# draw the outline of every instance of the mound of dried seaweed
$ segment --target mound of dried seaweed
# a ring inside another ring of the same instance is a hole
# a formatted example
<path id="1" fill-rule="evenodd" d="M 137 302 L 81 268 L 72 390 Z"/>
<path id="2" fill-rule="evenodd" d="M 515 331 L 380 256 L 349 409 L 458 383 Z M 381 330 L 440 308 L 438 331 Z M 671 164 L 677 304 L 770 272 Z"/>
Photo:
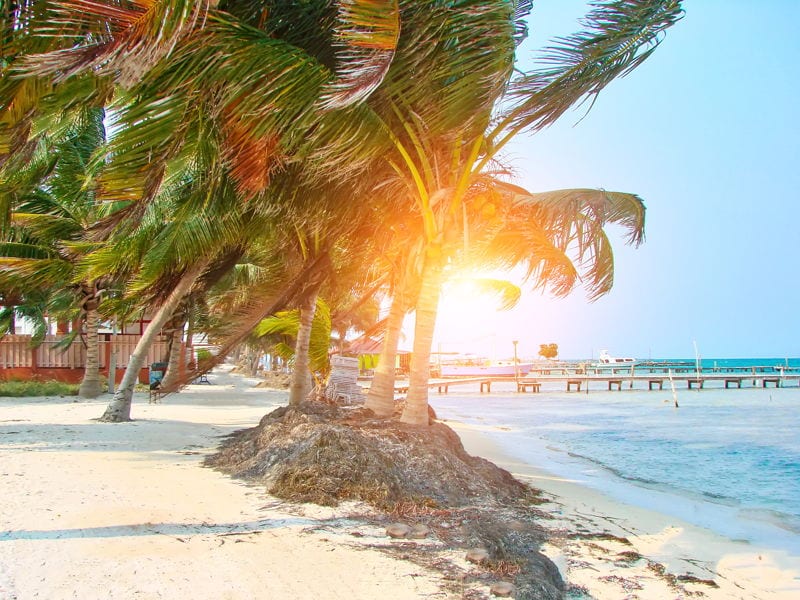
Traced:
<path id="1" fill-rule="evenodd" d="M 257 427 L 238 432 L 226 440 L 219 452 L 207 459 L 207 464 L 234 476 L 265 484 L 271 495 L 294 501 L 334 505 L 343 500 L 361 500 L 383 509 L 392 509 L 397 503 L 410 502 L 430 506 L 455 507 L 478 501 L 506 502 L 532 498 L 532 490 L 516 480 L 506 471 L 483 459 L 470 456 L 465 451 L 457 434 L 444 424 L 435 423 L 425 428 L 408 426 L 393 420 L 372 419 L 370 411 L 342 409 L 321 403 L 307 403 L 298 408 L 282 407 L 265 416 Z"/>
<path id="2" fill-rule="evenodd" d="M 516 598 L 560 598 L 563 584 L 555 566 L 537 550 L 546 536 L 535 520 L 541 516 L 536 510 L 537 493 L 491 462 L 467 454 L 457 434 L 444 424 L 436 422 L 424 428 L 405 425 L 395 420 L 376 419 L 366 409 L 345 409 L 317 402 L 310 402 L 298 407 L 282 407 L 263 417 L 258 426 L 237 432 L 228 438 L 217 453 L 206 460 L 206 464 L 236 477 L 263 484 L 270 494 L 291 501 L 335 505 L 344 500 L 361 500 L 394 515 L 413 515 L 423 518 L 441 540 L 453 547 L 483 546 L 487 549 L 498 572 L 510 569 L 517 587 Z"/>

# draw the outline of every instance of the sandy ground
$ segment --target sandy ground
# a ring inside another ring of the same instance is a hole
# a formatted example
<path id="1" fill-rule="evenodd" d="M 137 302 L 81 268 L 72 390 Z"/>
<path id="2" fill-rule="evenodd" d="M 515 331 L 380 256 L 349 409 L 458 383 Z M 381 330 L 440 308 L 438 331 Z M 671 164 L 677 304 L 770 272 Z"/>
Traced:
<path id="1" fill-rule="evenodd" d="M 105 425 L 91 420 L 101 416 L 106 403 L 57 399 L 0 399 L 0 599 L 210 599 L 370 599 L 382 596 L 393 599 L 448 598 L 440 589 L 438 573 L 422 571 L 417 565 L 365 549 L 365 545 L 387 543 L 383 530 L 346 520 L 347 506 L 338 510 L 285 505 L 249 486 L 200 465 L 202 458 L 219 444 L 219 436 L 254 424 L 273 407 L 285 402 L 286 393 L 252 388 L 253 380 L 216 373 L 208 378 L 215 384 L 191 386 L 180 394 L 165 397 L 162 404 L 148 406 L 146 394 L 136 394 L 131 423 Z"/>
<path id="2" fill-rule="evenodd" d="M 136 394 L 131 423 L 104 425 L 93 420 L 103 413 L 107 401 L 74 401 L 70 398 L 0 399 L 0 599 L 206 599 L 281 598 L 333 600 L 489 597 L 488 587 L 473 584 L 460 590 L 440 574 L 374 549 L 398 544 L 386 538 L 383 529 L 348 517 L 364 507 L 345 506 L 335 509 L 284 504 L 254 488 L 200 465 L 203 457 L 215 449 L 222 435 L 256 424 L 262 415 L 285 402 L 287 393 L 252 387 L 258 381 L 218 371 L 210 376 L 213 385 L 194 385 L 151 406 L 145 394 Z M 622 505 L 574 483 L 557 480 L 531 466 L 512 462 L 475 429 L 457 428 L 469 451 L 491 459 L 552 495 L 545 509 L 552 514 L 553 541 L 545 549 L 571 585 L 570 598 L 800 598 L 798 558 L 734 543 L 666 517 Z M 458 555 L 446 558 L 466 571 L 470 568 Z M 674 577 L 686 574 L 715 583 L 694 582 Z"/>

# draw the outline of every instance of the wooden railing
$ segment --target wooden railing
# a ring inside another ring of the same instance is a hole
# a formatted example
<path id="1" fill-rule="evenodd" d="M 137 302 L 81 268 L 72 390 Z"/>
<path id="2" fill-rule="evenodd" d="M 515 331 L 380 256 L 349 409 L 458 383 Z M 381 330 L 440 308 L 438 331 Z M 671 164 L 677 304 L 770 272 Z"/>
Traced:
<path id="1" fill-rule="evenodd" d="M 64 337 L 52 335 L 47 336 L 42 344 L 34 348 L 31 344 L 31 335 L 7 335 L 0 339 L 0 368 L 34 368 L 58 368 L 81 369 L 85 366 L 86 348 L 81 340 L 75 340 L 72 345 L 65 349 L 55 347 Z M 112 353 L 116 358 L 116 368 L 125 368 L 141 336 L 134 334 L 119 334 L 111 335 L 105 334 L 101 336 L 99 354 L 100 368 L 107 368 Z M 145 365 L 164 360 L 166 356 L 167 340 L 161 336 L 151 347 Z"/>

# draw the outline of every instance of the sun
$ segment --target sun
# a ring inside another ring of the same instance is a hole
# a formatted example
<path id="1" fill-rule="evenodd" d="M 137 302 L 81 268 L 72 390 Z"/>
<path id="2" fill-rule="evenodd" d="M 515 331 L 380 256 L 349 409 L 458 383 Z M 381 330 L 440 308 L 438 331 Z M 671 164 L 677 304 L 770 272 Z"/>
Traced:
<path id="1" fill-rule="evenodd" d="M 477 354 L 485 356 L 500 354 L 504 355 L 503 349 L 497 347 L 505 336 L 499 325 L 502 304 L 496 293 L 487 292 L 485 286 L 478 283 L 480 279 L 486 280 L 496 278 L 497 274 L 491 273 L 472 273 L 468 276 L 451 277 L 443 287 L 439 303 L 433 350 L 437 352 L 452 352 Z"/>

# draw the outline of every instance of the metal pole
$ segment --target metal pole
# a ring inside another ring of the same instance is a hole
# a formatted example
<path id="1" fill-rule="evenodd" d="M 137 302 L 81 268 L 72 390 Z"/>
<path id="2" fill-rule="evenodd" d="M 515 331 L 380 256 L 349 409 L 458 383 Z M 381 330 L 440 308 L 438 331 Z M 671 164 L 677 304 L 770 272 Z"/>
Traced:
<path id="1" fill-rule="evenodd" d="M 514 348 L 514 369 L 515 383 L 517 387 L 517 392 L 519 392 L 519 372 L 518 368 L 517 349 L 518 340 L 514 340 L 512 341 Z"/>

